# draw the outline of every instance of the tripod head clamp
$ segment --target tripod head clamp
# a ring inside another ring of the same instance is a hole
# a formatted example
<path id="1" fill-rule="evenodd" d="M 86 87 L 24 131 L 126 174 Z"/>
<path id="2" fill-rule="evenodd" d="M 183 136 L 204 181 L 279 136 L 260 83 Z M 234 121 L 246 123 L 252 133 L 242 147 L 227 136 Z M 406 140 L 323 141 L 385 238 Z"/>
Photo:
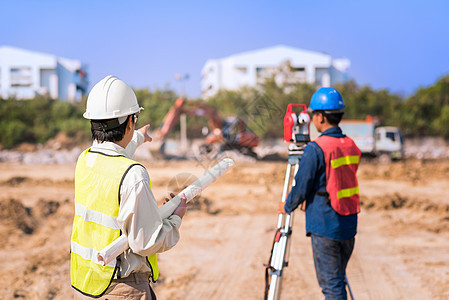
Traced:
<path id="1" fill-rule="evenodd" d="M 310 126 L 310 118 L 307 111 L 307 106 L 304 104 L 289 104 L 284 118 L 284 142 L 290 143 L 288 152 L 292 154 L 298 152 L 298 154 L 302 153 L 305 146 L 310 140 L 309 128 Z"/>

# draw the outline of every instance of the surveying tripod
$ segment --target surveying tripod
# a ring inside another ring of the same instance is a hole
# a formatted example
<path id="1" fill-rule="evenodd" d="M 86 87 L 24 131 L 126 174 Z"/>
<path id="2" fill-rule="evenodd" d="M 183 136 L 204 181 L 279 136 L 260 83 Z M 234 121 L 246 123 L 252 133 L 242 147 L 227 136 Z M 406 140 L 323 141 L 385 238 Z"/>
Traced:
<path id="1" fill-rule="evenodd" d="M 286 214 L 279 213 L 278 218 L 277 227 L 273 243 L 273 245 L 269 261 L 269 265 L 266 266 L 265 277 L 266 284 L 264 300 L 278 300 L 280 297 L 281 287 L 281 283 L 283 268 L 288 266 L 288 262 L 290 246 L 290 240 L 292 232 L 294 213 Z M 284 183 L 282 195 L 282 203 L 285 203 L 286 198 L 291 185 L 291 187 L 295 186 L 295 176 L 299 168 L 299 163 L 304 150 L 305 145 L 298 146 L 292 142 L 289 146 L 288 163 Z"/>
<path id="2" fill-rule="evenodd" d="M 269 265 L 266 265 L 265 278 L 265 291 L 264 300 L 278 300 L 280 299 L 283 268 L 288 266 L 289 255 L 291 240 L 294 212 L 287 214 L 279 213 L 276 231 L 269 261 Z M 303 153 L 305 145 L 299 146 L 294 144 L 290 144 L 289 148 L 288 163 L 284 183 L 282 195 L 282 204 L 284 204 L 287 196 L 292 187 L 296 185 L 295 177 L 299 167 L 299 163 Z M 349 293 L 350 299 L 355 300 L 347 277 L 345 274 L 345 283 Z M 303 202 L 300 209 L 305 210 L 305 202 Z"/>

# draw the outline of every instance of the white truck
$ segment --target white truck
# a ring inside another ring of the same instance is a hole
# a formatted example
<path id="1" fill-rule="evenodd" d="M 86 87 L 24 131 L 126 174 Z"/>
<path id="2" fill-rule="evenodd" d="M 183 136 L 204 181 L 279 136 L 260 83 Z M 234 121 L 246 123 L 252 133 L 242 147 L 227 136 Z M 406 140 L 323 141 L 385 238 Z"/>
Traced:
<path id="1" fill-rule="evenodd" d="M 339 127 L 342 128 L 343 133 L 352 138 L 363 154 L 366 154 L 378 157 L 381 162 L 388 162 L 394 159 L 401 159 L 404 155 L 402 135 L 397 127 L 387 126 L 380 126 L 376 127 L 370 120 L 363 121 L 349 120 L 342 120 Z"/>
<path id="2" fill-rule="evenodd" d="M 342 120 L 339 125 L 343 132 L 345 134 L 353 139 L 363 154 L 377 157 L 380 162 L 387 162 L 400 159 L 404 157 L 403 139 L 400 131 L 397 127 L 387 126 L 376 126 L 371 117 L 367 117 L 367 120 Z M 314 138 L 319 135 L 313 125 L 311 127 L 311 137 Z"/>

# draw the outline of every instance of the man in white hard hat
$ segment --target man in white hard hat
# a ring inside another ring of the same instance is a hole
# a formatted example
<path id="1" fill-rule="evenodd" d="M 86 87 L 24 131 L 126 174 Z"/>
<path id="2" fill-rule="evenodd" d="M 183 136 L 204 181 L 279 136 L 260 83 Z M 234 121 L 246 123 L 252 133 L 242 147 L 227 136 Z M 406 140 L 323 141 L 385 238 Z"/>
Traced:
<path id="1" fill-rule="evenodd" d="M 71 241 L 71 284 L 74 289 L 74 299 L 125 299 L 157 299 L 148 281 L 156 281 L 158 277 L 157 253 L 164 252 L 175 246 L 179 239 L 179 228 L 186 209 L 185 197 L 171 216 L 162 220 L 152 191 L 149 176 L 143 165 L 131 159 L 137 147 L 145 142 L 150 142 L 151 138 L 147 133 L 149 124 L 135 131 L 135 124 L 139 113 L 143 108 L 139 106 L 133 90 L 124 82 L 113 76 L 107 76 L 93 87 L 88 97 L 86 111 L 83 116 L 91 121 L 91 128 L 93 140 L 92 146 L 83 152 L 78 159 L 75 175 L 75 213 Z M 130 248 L 106 266 L 101 266 L 95 254 L 124 233 L 127 237 Z"/>

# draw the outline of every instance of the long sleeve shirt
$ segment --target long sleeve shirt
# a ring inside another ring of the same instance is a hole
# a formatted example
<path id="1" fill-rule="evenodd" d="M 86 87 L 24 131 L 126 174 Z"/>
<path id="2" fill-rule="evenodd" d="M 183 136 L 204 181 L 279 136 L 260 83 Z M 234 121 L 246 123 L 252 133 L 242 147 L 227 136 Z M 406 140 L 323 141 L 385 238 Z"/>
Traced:
<path id="1" fill-rule="evenodd" d="M 306 208 L 305 212 L 306 222 L 306 235 L 314 234 L 336 240 L 346 240 L 355 236 L 357 229 L 357 214 L 346 216 L 338 215 L 326 200 L 325 196 L 319 195 L 316 192 L 326 191 L 326 168 L 323 151 L 316 143 L 310 142 L 305 148 L 301 158 L 298 171 L 295 177 L 296 186 L 293 186 L 286 200 L 284 208 L 287 213 L 291 213 L 302 203 L 306 200 Z M 339 127 L 331 127 L 321 134 L 339 138 L 345 136 Z"/>
<path id="2" fill-rule="evenodd" d="M 121 277 L 125 277 L 134 272 L 142 272 L 147 273 L 151 271 L 146 262 L 145 257 L 157 253 L 166 251 L 173 247 L 179 240 L 179 229 L 181 222 L 181 218 L 176 215 L 172 215 L 166 219 L 161 219 L 158 210 L 157 203 L 150 187 L 150 180 L 147 170 L 141 166 L 133 166 L 125 176 L 121 185 L 120 194 L 121 199 L 118 213 L 117 222 L 121 229 L 123 234 L 127 236 L 130 247 L 125 253 L 121 254 L 121 260 L 120 271 Z M 99 152 L 108 155 L 122 155 L 131 159 L 135 152 L 137 147 L 141 145 L 144 141 L 144 136 L 139 132 L 135 131 L 132 140 L 125 149 L 118 145 L 112 142 L 107 142 L 99 143 L 94 141 L 91 150 Z"/>

